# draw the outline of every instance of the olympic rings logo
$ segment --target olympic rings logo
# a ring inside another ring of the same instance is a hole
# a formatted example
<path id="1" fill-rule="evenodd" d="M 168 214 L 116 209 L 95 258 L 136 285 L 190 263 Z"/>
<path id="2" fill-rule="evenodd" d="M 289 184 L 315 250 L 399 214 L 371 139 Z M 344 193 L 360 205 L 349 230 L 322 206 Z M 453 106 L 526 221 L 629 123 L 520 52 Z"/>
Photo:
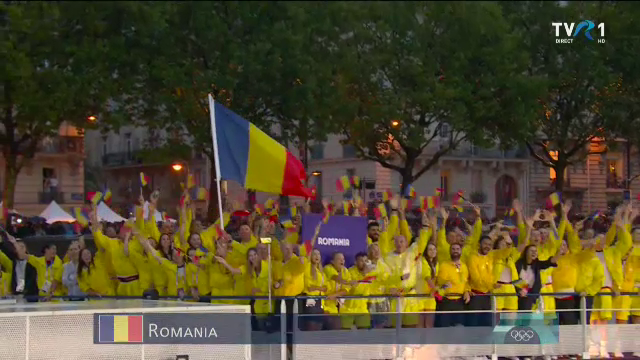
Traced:
<path id="1" fill-rule="evenodd" d="M 527 342 L 534 338 L 535 337 L 535 333 L 531 330 L 511 330 L 509 334 L 516 342 Z"/>

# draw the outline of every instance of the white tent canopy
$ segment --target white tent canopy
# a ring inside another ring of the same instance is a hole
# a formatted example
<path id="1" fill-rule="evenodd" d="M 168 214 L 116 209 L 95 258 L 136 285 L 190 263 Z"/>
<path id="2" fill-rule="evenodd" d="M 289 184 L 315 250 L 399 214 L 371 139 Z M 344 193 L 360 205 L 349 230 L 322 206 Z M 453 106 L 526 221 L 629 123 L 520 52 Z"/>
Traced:
<path id="1" fill-rule="evenodd" d="M 114 222 L 123 222 L 127 220 L 120 216 L 107 206 L 104 202 L 100 202 L 96 209 L 97 217 L 99 221 Z"/>
<path id="2" fill-rule="evenodd" d="M 77 220 L 72 216 L 66 212 L 54 201 L 52 201 L 39 216 L 45 219 L 48 224 L 51 224 L 57 222 L 73 222 Z"/>

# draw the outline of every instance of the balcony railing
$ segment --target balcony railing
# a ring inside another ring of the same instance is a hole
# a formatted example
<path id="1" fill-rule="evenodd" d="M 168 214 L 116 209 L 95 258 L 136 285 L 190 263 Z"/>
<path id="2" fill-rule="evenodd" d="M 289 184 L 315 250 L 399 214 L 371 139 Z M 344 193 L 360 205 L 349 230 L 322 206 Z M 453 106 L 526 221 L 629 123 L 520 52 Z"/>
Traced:
<path id="1" fill-rule="evenodd" d="M 38 200 L 40 204 L 49 204 L 50 202 L 55 200 L 57 203 L 62 204 L 64 203 L 64 192 L 39 192 L 38 195 Z"/>
<path id="2" fill-rule="evenodd" d="M 609 189 L 626 189 L 625 185 L 624 180 L 618 177 L 612 176 L 607 176 L 606 181 L 606 188 Z"/>
<path id="3" fill-rule="evenodd" d="M 453 150 L 448 154 L 449 156 L 458 157 L 486 158 L 495 159 L 526 159 L 528 154 L 525 148 L 520 148 L 508 150 L 492 149 L 487 149 L 475 146 L 468 146 Z"/>
<path id="4" fill-rule="evenodd" d="M 143 160 L 140 151 L 134 151 L 132 152 L 120 152 L 107 154 L 102 157 L 102 162 L 103 166 L 109 167 L 126 166 L 138 165 L 143 164 Z"/>
<path id="5" fill-rule="evenodd" d="M 49 138 L 43 140 L 40 144 L 38 148 L 38 152 L 48 154 L 66 154 L 70 153 L 77 154 L 84 154 L 84 140 L 82 137 L 60 136 L 61 137 Z"/>

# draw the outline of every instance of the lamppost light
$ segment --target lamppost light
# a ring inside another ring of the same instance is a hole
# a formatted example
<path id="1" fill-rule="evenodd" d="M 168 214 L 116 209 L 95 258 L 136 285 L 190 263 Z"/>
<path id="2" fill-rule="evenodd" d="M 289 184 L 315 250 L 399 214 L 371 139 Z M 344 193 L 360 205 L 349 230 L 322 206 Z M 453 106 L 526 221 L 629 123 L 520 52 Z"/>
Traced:
<path id="1" fill-rule="evenodd" d="M 181 164 L 173 164 L 172 166 L 173 170 L 177 171 L 181 171 L 183 167 Z"/>

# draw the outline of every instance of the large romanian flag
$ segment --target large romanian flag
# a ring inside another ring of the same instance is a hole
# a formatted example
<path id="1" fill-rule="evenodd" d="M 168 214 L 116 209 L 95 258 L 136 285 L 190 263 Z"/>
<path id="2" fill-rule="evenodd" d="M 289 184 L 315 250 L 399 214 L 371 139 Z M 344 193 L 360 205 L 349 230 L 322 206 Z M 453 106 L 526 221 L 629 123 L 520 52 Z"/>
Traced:
<path id="1" fill-rule="evenodd" d="M 210 96 L 209 100 L 212 113 L 211 117 L 212 127 L 215 131 L 214 135 L 217 140 L 217 148 L 221 178 L 227 180 L 233 180 L 241 184 L 246 189 L 284 195 L 311 197 L 311 191 L 305 187 L 306 175 L 303 164 L 280 144 L 255 126 L 219 103 L 213 101 Z"/>

